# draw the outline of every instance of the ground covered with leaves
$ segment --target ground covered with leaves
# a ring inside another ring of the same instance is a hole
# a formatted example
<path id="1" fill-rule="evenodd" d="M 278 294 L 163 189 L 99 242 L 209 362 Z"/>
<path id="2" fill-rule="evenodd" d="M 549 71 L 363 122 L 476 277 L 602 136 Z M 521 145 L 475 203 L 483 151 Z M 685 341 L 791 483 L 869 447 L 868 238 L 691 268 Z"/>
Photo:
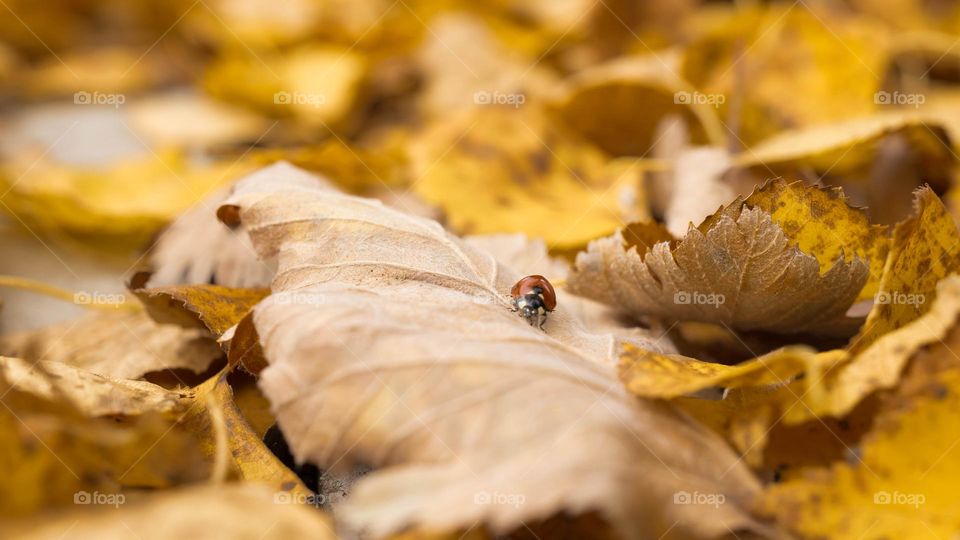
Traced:
<path id="1" fill-rule="evenodd" d="M 907 0 L 744 2 L 577 0 L 298 0 L 286 3 L 251 0 L 5 0 L 0 6 L 0 187 L 0 538 L 269 538 L 472 539 L 951 538 L 960 533 L 960 156 L 960 8 L 950 2 Z M 526 275 L 544 276 L 556 288 L 556 305 L 540 328 L 518 314 L 513 285 Z"/>

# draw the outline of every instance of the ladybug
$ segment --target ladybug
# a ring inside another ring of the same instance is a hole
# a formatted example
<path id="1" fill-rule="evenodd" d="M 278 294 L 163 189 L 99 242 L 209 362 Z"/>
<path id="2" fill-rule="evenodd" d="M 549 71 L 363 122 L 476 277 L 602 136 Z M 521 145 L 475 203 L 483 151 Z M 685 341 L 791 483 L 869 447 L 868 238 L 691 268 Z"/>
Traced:
<path id="1" fill-rule="evenodd" d="M 511 295 L 513 299 L 513 311 L 518 311 L 532 326 L 536 320 L 537 327 L 542 330 L 547 314 L 556 308 L 556 296 L 554 288 L 546 278 L 540 275 L 530 275 L 519 280 L 511 289 Z"/>

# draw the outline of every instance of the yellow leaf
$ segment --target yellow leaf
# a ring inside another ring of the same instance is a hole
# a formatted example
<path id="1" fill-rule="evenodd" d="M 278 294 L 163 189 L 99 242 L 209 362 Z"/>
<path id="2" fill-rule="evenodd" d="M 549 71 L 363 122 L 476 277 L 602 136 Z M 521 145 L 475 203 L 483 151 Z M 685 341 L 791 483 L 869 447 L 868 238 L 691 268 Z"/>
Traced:
<path id="1" fill-rule="evenodd" d="M 293 116 L 309 125 L 336 127 L 351 113 L 359 95 L 358 89 L 367 72 L 364 58 L 349 48 L 332 45 L 305 45 L 282 53 L 237 51 L 220 58 L 210 67 L 205 79 L 206 89 L 214 96 L 239 102 L 278 116 Z"/>
<path id="2" fill-rule="evenodd" d="M 725 136 L 718 118 L 715 104 L 707 103 L 706 98 L 720 100 L 720 96 L 700 96 L 692 86 L 677 75 L 670 55 L 657 54 L 646 56 L 622 58 L 581 72 L 564 83 L 554 104 L 563 120 L 581 134 L 607 152 L 616 156 L 645 156 L 654 145 L 657 126 L 666 116 L 677 115 L 686 120 L 690 127 L 693 142 L 723 144 Z"/>
<path id="3" fill-rule="evenodd" d="M 420 137 L 414 161 L 414 190 L 423 198 L 444 210 L 453 228 L 464 233 L 477 234 L 504 232 L 524 232 L 530 236 L 544 238 L 551 249 L 568 250 L 582 247 L 588 240 L 611 232 L 621 225 L 623 214 L 645 214 L 645 198 L 640 185 L 640 166 L 629 162 L 608 162 L 604 154 L 567 133 L 536 110 L 523 108 L 483 107 L 456 122 L 439 126 Z"/>
<path id="4" fill-rule="evenodd" d="M 911 210 L 909 203 L 909 192 L 926 182 L 941 190 L 948 186 L 956 161 L 943 121 L 925 113 L 885 113 L 849 120 L 831 122 L 783 132 L 761 142 L 734 158 L 734 165 L 745 169 L 758 181 L 775 176 L 798 177 L 842 187 L 854 204 L 867 207 L 865 212 L 873 222 L 894 223 L 908 216 Z"/>
<path id="5" fill-rule="evenodd" d="M 767 183 L 744 200 L 746 205 L 763 209 L 769 213 L 772 219 L 801 251 L 815 256 L 819 262 L 821 272 L 826 272 L 839 260 L 857 257 L 869 265 L 869 276 L 867 281 L 857 299 L 871 298 L 877 291 L 887 255 L 889 242 L 886 226 L 871 225 L 864 211 L 850 206 L 840 189 L 821 189 L 808 187 L 799 182 L 792 183 L 779 179 Z"/>
<path id="6" fill-rule="evenodd" d="M 853 463 L 837 463 L 828 468 L 806 469 L 800 477 L 768 489 L 763 506 L 766 512 L 801 536 L 859 539 L 866 535 L 877 538 L 929 538 L 948 537 L 960 529 L 960 514 L 956 502 L 956 479 L 960 473 L 960 461 L 954 448 L 960 421 L 956 411 L 960 404 L 960 370 L 949 347 L 937 345 L 936 354 L 949 357 L 948 367 L 918 380 L 916 386 L 903 386 L 874 421 L 872 429 L 859 444 L 858 459 Z M 957 346 L 956 331 L 949 344 Z"/>
<path id="7" fill-rule="evenodd" d="M 928 188 L 924 188 L 916 193 L 914 202 L 916 215 L 896 226 L 889 256 L 885 263 L 873 306 L 861 331 L 851 342 L 851 348 L 854 353 L 866 349 L 880 337 L 922 316 L 931 306 L 936 296 L 937 283 L 951 273 L 960 272 L 960 234 L 952 217 L 937 196 Z"/>
<path id="8" fill-rule="evenodd" d="M 143 302 L 148 312 L 158 322 L 175 324 L 186 327 L 203 327 L 219 338 L 230 328 L 235 325 L 261 300 L 269 294 L 269 289 L 230 288 L 217 285 L 187 285 L 150 288 L 140 288 L 133 284 L 132 292 Z"/>
<path id="9" fill-rule="evenodd" d="M 190 164 L 178 151 L 163 151 L 157 154 L 123 160 L 102 169 L 77 167 L 47 161 L 41 156 L 26 153 L 6 162 L 0 177 L 0 184 L 7 193 L 3 200 L 5 208 L 35 230 L 57 235 L 62 235 L 107 249 L 120 250 L 138 247 L 169 220 L 204 197 L 210 190 L 222 184 L 234 175 L 244 172 L 244 167 L 222 164 L 198 167 Z"/>
<path id="10" fill-rule="evenodd" d="M 874 95 L 887 62 L 886 43 L 887 32 L 873 22 L 846 15 L 838 10 L 808 9 L 798 5 L 773 4 L 714 10 L 699 18 L 693 32 L 696 38 L 685 48 L 681 74 L 706 94 L 726 95 L 728 107 L 736 99 L 741 103 L 740 110 L 730 108 L 738 116 L 727 122 L 740 127 L 735 141 L 750 145 L 782 129 L 866 115 L 875 110 Z"/>

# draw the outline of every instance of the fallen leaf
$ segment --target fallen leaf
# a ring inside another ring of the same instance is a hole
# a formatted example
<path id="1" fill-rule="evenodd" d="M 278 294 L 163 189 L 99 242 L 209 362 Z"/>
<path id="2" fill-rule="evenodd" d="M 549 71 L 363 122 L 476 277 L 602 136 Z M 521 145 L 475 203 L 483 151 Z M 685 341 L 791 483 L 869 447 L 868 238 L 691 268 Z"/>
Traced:
<path id="1" fill-rule="evenodd" d="M 613 156 L 645 156 L 656 143 L 655 134 L 657 126 L 664 118 L 675 114 L 689 125 L 692 142 L 722 144 L 725 136 L 714 106 L 694 100 L 695 89 L 678 75 L 679 67 L 675 55 L 658 53 L 649 55 L 623 58 L 582 71 L 565 82 L 555 99 L 554 106 L 562 119 L 576 131 Z"/>
<path id="2" fill-rule="evenodd" d="M 160 323 L 176 324 L 187 328 L 199 326 L 208 330 L 218 338 L 237 323 L 261 300 L 269 294 L 269 288 L 232 288 L 215 285 L 188 285 L 147 288 L 138 288 L 134 285 L 133 292 L 143 303 L 151 317 Z"/>
<path id="3" fill-rule="evenodd" d="M 866 533 L 882 538 L 952 535 L 960 526 L 960 516 L 957 512 L 954 480 L 960 472 L 960 462 L 953 451 L 958 430 L 956 410 L 960 393 L 960 373 L 952 348 L 959 346 L 955 326 L 945 341 L 934 344 L 931 351 L 914 358 L 913 374 L 887 400 L 868 434 L 860 441 L 857 461 L 853 463 L 837 463 L 829 467 L 805 469 L 800 477 L 768 489 L 763 506 L 765 511 L 798 534 L 808 537 L 828 535 L 832 538 L 861 538 Z"/>
<path id="4" fill-rule="evenodd" d="M 266 287 L 275 272 L 275 262 L 258 260 L 245 231 L 241 229 L 231 231 L 216 219 L 216 209 L 229 193 L 229 189 L 215 191 L 194 207 L 181 214 L 159 237 L 150 254 L 151 275 L 148 284 L 152 286 L 185 285 L 212 283 L 228 287 Z"/>
<path id="5" fill-rule="evenodd" d="M 171 411 L 178 401 L 177 394 L 144 382 L 111 380 L 55 362 L 29 363 L 16 358 L 0 358 L 0 386 L 3 390 L 4 406 L 0 411 L 0 438 L 4 445 L 6 458 L 0 462 L 0 469 L 5 479 L 0 488 L 0 513 L 9 517 L 22 517 L 41 510 L 88 502 L 91 492 L 101 494 L 115 500 L 128 488 L 159 488 L 205 479 L 212 466 L 203 456 L 195 439 L 163 411 Z"/>
<path id="6" fill-rule="evenodd" d="M 960 233 L 951 215 L 937 196 L 927 187 L 916 192 L 914 199 L 915 216 L 897 225 L 874 300 L 874 304 L 861 331 L 850 343 L 854 353 L 866 349 L 880 337 L 917 319 L 929 309 L 936 296 L 937 283 L 950 274 L 960 270 Z"/>
<path id="7" fill-rule="evenodd" d="M 868 266 L 855 253 L 850 262 L 838 255 L 826 270 L 790 233 L 806 241 L 802 234 L 815 226 L 786 222 L 786 229 L 775 215 L 807 214 L 824 219 L 820 227 L 835 225 L 833 214 L 848 215 L 852 212 L 843 201 L 834 198 L 827 207 L 815 206 L 823 196 L 815 187 L 802 190 L 810 197 L 793 197 L 777 202 L 773 214 L 755 201 L 779 190 L 781 183 L 770 183 L 745 200 L 741 198 L 709 217 L 697 228 L 691 227 L 684 238 L 675 242 L 662 241 L 651 246 L 629 244 L 620 230 L 612 236 L 593 241 L 578 257 L 568 283 L 572 292 L 603 302 L 633 316 L 650 315 L 668 319 L 710 322 L 741 330 L 759 329 L 783 333 L 812 332 L 851 333 L 855 319 L 844 320 L 844 315 L 868 280 Z M 837 244 L 842 239 L 820 234 L 816 239 Z"/>
<path id="8" fill-rule="evenodd" d="M 358 90 L 366 74 L 365 58 L 350 48 L 329 44 L 307 44 L 281 53 L 262 51 L 258 53 L 246 49 L 236 50 L 216 60 L 207 73 L 204 86 L 211 95 L 226 100 L 248 105 L 277 116 L 289 116 L 312 126 L 330 127 L 337 126 L 347 121 L 360 94 Z"/>
<path id="9" fill-rule="evenodd" d="M 137 379 L 150 372 L 173 369 L 188 369 L 196 373 L 202 373 L 216 360 L 222 357 L 222 352 L 207 332 L 154 322 L 144 312 L 100 311 L 76 320 L 0 337 L 0 353 L 33 361 L 46 360 L 64 363 L 89 372 L 120 379 Z"/>
<path id="10" fill-rule="evenodd" d="M 618 343 L 611 336 L 588 334 L 559 306 L 541 333 L 510 312 L 506 294 L 517 275 L 447 233 L 436 223 L 385 208 L 378 203 L 303 184 L 280 167 L 241 182 L 219 214 L 229 223 L 243 222 L 262 257 L 279 256 L 281 266 L 270 295 L 253 312 L 269 365 L 259 377 L 295 457 L 337 470 L 363 463 L 379 468 L 361 479 L 338 513 L 346 523 L 379 537 L 413 525 L 428 530 L 457 530 L 482 520 L 495 532 L 508 532 L 528 520 L 543 519 L 564 511 L 575 514 L 595 510 L 626 537 L 671 534 L 689 537 L 711 536 L 757 526 L 744 510 L 756 488 L 753 480 L 714 435 L 658 403 L 634 400 L 618 383 L 612 364 Z M 724 505 L 675 505 L 676 498 L 693 491 L 724 496 Z M 571 441 L 597 440 L 588 446 Z"/>
<path id="11" fill-rule="evenodd" d="M 611 232 L 620 225 L 624 214 L 645 215 L 645 197 L 641 189 L 640 169 L 609 161 L 602 152 L 566 132 L 537 110 L 524 108 L 514 109 L 500 106 L 481 108 L 455 122 L 446 123 L 420 136 L 413 152 L 414 190 L 425 200 L 444 209 L 451 226 L 458 231 L 471 234 L 519 232 L 544 239 L 550 248 L 563 251 L 581 248 L 589 239 Z"/>

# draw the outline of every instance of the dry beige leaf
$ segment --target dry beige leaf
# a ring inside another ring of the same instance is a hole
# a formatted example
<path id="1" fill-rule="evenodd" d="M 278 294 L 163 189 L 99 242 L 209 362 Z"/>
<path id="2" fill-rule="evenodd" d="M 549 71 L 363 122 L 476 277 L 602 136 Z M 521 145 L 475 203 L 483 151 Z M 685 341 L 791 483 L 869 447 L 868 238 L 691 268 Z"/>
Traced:
<path id="1" fill-rule="evenodd" d="M 97 311 L 78 320 L 0 337 L 0 354 L 36 361 L 40 359 L 68 364 L 96 374 L 123 379 L 136 379 L 150 372 L 168 369 L 188 369 L 197 373 L 205 371 L 211 363 L 222 356 L 222 351 L 206 330 L 155 323 L 145 312 L 116 311 Z"/>
<path id="2" fill-rule="evenodd" d="M 229 223 L 242 221 L 261 257 L 277 257 L 281 265 L 270 295 L 253 312 L 269 365 L 260 373 L 261 383 L 297 460 L 309 460 L 326 469 L 347 470 L 359 463 L 376 468 L 359 482 L 338 512 L 346 524 L 380 537 L 414 525 L 426 531 L 452 531 L 484 522 L 495 532 L 505 532 L 559 513 L 579 514 L 596 511 L 627 538 L 710 537 L 757 526 L 745 509 L 757 491 L 756 481 L 717 436 L 661 403 L 636 400 L 618 382 L 614 364 L 621 344 L 613 336 L 589 333 L 560 304 L 541 332 L 510 312 L 508 291 L 518 276 L 484 253 L 446 233 L 437 223 L 391 210 L 378 202 L 345 195 L 287 177 L 287 167 L 269 168 L 242 182 L 218 214 Z M 723 504 L 682 504 L 691 493 L 710 494 Z M 633 342 L 649 349 L 657 344 L 650 338 Z"/>
<path id="3" fill-rule="evenodd" d="M 713 322 L 739 329 L 760 329 L 785 333 L 809 331 L 849 332 L 849 324 L 838 324 L 868 278 L 867 266 L 856 257 L 848 264 L 842 258 L 821 275 L 818 259 L 797 249 L 765 210 L 734 203 L 711 218 L 711 227 L 691 228 L 685 237 L 676 243 L 665 241 L 654 244 L 651 248 L 626 242 L 622 232 L 592 242 L 587 251 L 579 255 L 568 285 L 573 292 L 601 301 L 632 315 L 651 315 L 671 319 Z"/>
<path id="4" fill-rule="evenodd" d="M 254 538 L 259 539 L 313 538 L 321 540 L 337 538 L 328 517 L 313 508 L 298 504 L 285 504 L 266 486 L 255 484 L 211 484 L 159 492 L 115 507 L 94 508 L 86 507 L 51 518 L 27 520 L 6 524 L 6 528 L 0 528 L 5 537 L 36 540 L 69 538 L 99 540 L 137 538 L 145 540 L 175 538 L 212 539 Z"/>
<path id="5" fill-rule="evenodd" d="M 227 196 L 230 190 L 224 189 L 213 194 L 180 216 L 161 234 L 151 254 L 151 264 L 154 270 L 149 286 L 213 283 L 231 287 L 258 287 L 267 286 L 275 270 L 273 263 L 258 260 L 243 229 L 231 230 L 216 220 L 216 208 Z"/>

